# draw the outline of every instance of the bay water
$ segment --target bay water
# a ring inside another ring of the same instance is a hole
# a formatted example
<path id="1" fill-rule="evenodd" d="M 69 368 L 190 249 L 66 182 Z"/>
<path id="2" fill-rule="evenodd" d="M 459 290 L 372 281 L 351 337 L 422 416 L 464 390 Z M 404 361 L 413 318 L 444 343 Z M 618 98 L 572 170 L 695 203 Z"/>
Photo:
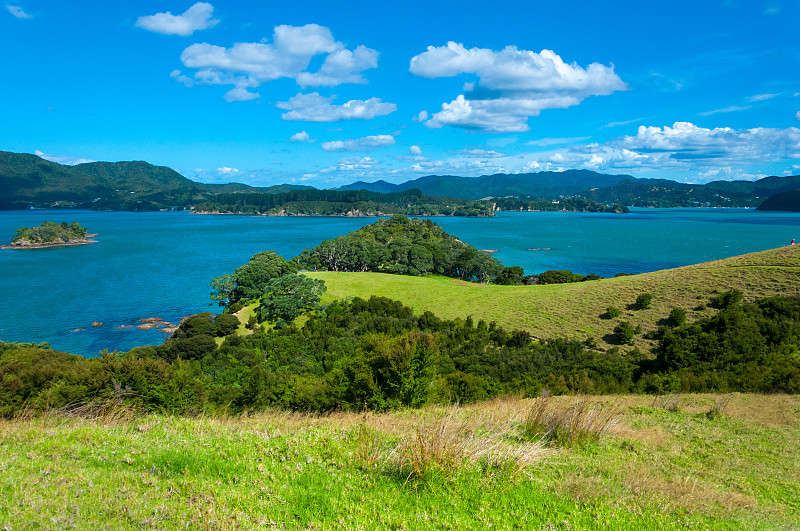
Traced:
<path id="1" fill-rule="evenodd" d="M 49 342 L 53 348 L 90 356 L 104 349 L 128 350 L 136 346 L 160 343 L 167 337 L 160 330 L 135 330 L 142 318 L 158 317 L 176 324 L 185 316 L 204 311 L 220 311 L 209 299 L 209 282 L 214 277 L 232 272 L 259 251 L 274 250 L 288 259 L 321 242 L 374 222 L 377 218 L 236 216 L 232 215 L 193 215 L 186 212 L 159 212 L 147 213 L 29 210 L 0 212 L 0 242 L 9 242 L 18 226 L 38 226 L 42 221 L 77 222 L 97 235 L 95 244 L 60 248 L 21 250 L 0 250 L 0 341 Z M 557 268 L 612 277 L 615 273 L 640 273 L 692 264 L 786 245 L 794 238 L 800 239 L 800 214 L 759 212 L 751 209 L 634 209 L 629 215 L 546 212 L 521 213 L 501 212 L 494 218 L 431 217 L 448 232 L 480 249 L 497 250 L 494 256 L 508 266 L 519 265 L 529 274 Z M 99 327 L 90 326 L 95 321 L 104 323 Z"/>

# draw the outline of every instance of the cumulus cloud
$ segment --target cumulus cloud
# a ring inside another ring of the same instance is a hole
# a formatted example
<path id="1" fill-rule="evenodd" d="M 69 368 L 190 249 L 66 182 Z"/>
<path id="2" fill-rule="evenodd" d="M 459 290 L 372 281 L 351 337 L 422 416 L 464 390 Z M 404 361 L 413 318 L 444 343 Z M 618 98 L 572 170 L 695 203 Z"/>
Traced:
<path id="1" fill-rule="evenodd" d="M 43 159 L 60 164 L 65 165 L 74 165 L 86 163 L 95 162 L 94 160 L 84 158 L 61 155 L 52 155 L 44 153 L 38 150 L 34 150 L 34 154 Z"/>
<path id="2" fill-rule="evenodd" d="M 214 8 L 211 4 L 203 2 L 198 2 L 192 6 L 180 15 L 174 15 L 170 12 L 160 13 L 153 15 L 139 17 L 134 25 L 152 32 L 171 35 L 188 36 L 196 31 L 210 28 L 216 25 L 220 20 L 212 18 Z"/>
<path id="3" fill-rule="evenodd" d="M 396 144 L 393 135 L 376 135 L 374 136 L 369 136 L 356 139 L 339 140 L 335 141 L 325 142 L 321 145 L 322 149 L 326 151 L 366 151 L 372 149 Z"/>
<path id="4" fill-rule="evenodd" d="M 260 98 L 260 93 L 255 93 L 249 92 L 246 88 L 240 87 L 235 87 L 227 92 L 224 96 L 224 99 L 229 102 L 238 101 L 248 101 L 253 99 Z"/>
<path id="5" fill-rule="evenodd" d="M 498 132 L 517 132 L 530 130 L 527 123 L 529 117 L 538 115 L 543 109 L 564 108 L 580 104 L 586 97 L 605 95 L 629 88 L 611 68 L 594 62 L 584 69 L 575 63 L 567 64 L 552 50 L 543 50 L 538 53 L 509 46 L 500 51 L 478 48 L 467 49 L 461 44 L 452 41 L 441 47 L 429 46 L 427 50 L 411 59 L 410 70 L 413 74 L 426 78 L 451 77 L 464 74 L 476 75 L 479 82 L 465 82 L 464 93 L 451 102 L 442 104 L 442 110 L 424 123 L 430 128 L 439 128 L 447 125 Z"/>
<path id="6" fill-rule="evenodd" d="M 29 19 L 34 16 L 24 11 L 23 7 L 6 4 L 5 6 L 8 11 L 15 17 L 19 19 Z"/>
<path id="7" fill-rule="evenodd" d="M 420 147 L 416 145 L 412 145 L 409 149 L 409 155 L 416 156 L 422 156 L 423 152 L 421 148 Z"/>
<path id="8" fill-rule="evenodd" d="M 291 142 L 304 142 L 308 143 L 312 142 L 312 141 L 309 135 L 306 131 L 302 131 L 291 136 L 289 140 Z"/>
<path id="9" fill-rule="evenodd" d="M 329 173 L 335 171 L 358 172 L 363 174 L 365 170 L 369 170 L 373 168 L 378 164 L 377 160 L 368 156 L 362 157 L 354 156 L 341 159 L 333 166 L 320 170 L 321 173 Z"/>
<path id="10" fill-rule="evenodd" d="M 196 43 L 186 48 L 181 55 L 181 60 L 187 68 L 197 69 L 192 80 L 199 84 L 232 84 L 240 88 L 253 88 L 281 78 L 294 79 L 300 86 L 335 86 L 346 83 L 367 83 L 362 73 L 368 69 L 377 67 L 378 52 L 361 45 L 350 51 L 340 42 L 335 40 L 329 28 L 315 24 L 301 26 L 280 25 L 274 28 L 271 43 L 266 39 L 259 42 L 249 42 L 237 43 L 228 48 L 207 43 Z M 307 71 L 312 59 L 324 56 L 321 66 L 314 72 Z M 186 83 L 182 78 L 177 80 Z"/>
<path id="11" fill-rule="evenodd" d="M 411 119 L 415 122 L 423 122 L 427 120 L 428 118 L 428 112 L 424 110 L 422 110 Z"/>
<path id="12" fill-rule="evenodd" d="M 527 162 L 533 168 L 537 164 L 545 170 L 545 163 L 574 168 L 581 167 L 598 170 L 688 170 L 696 173 L 698 181 L 735 178 L 748 179 L 764 176 L 759 172 L 741 170 L 745 166 L 780 162 L 785 160 L 800 159 L 800 128 L 775 129 L 771 128 L 759 128 L 740 130 L 724 127 L 711 129 L 700 127 L 688 122 L 676 122 L 672 126 L 658 127 L 639 126 L 636 134 L 619 137 L 602 144 L 596 143 L 575 146 L 570 149 L 531 154 L 525 157 L 532 159 Z"/>
<path id="13" fill-rule="evenodd" d="M 354 119 L 367 120 L 392 113 L 397 109 L 394 103 L 382 102 L 380 98 L 371 98 L 367 100 L 351 100 L 341 105 L 332 104 L 334 97 L 322 97 L 317 91 L 309 94 L 300 93 L 285 102 L 278 102 L 276 107 L 290 111 L 281 115 L 282 119 L 294 121 L 327 122 L 335 122 Z"/>

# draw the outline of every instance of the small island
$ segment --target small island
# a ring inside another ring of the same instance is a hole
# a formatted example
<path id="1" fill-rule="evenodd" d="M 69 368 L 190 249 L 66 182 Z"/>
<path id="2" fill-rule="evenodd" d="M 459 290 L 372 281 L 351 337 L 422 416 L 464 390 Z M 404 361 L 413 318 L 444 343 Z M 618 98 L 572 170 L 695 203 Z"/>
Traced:
<path id="1" fill-rule="evenodd" d="M 2 249 L 27 249 L 56 247 L 80 245 L 97 242 L 87 238 L 97 234 L 88 234 L 88 230 L 76 222 L 69 224 L 65 222 L 60 223 L 45 221 L 40 226 L 31 228 L 25 227 L 18 228 L 10 245 L 1 246 Z"/>

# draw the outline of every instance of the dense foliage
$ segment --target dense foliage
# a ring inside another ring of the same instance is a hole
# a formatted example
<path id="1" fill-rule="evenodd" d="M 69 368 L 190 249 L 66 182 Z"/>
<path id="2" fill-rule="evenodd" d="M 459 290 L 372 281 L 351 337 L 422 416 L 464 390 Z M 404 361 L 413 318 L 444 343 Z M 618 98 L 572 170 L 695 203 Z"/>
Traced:
<path id="1" fill-rule="evenodd" d="M 502 271 L 502 264 L 488 253 L 479 250 L 448 234 L 436 224 L 429 220 L 410 219 L 402 215 L 395 215 L 334 239 L 322 242 L 319 246 L 304 251 L 296 259 L 304 267 L 315 270 L 375 272 L 415 275 L 435 274 L 488 283 Z"/>
<path id="2" fill-rule="evenodd" d="M 81 226 L 76 222 L 69 224 L 65 222 L 59 223 L 45 221 L 38 227 L 22 227 L 17 229 L 14 237 L 12 243 L 19 245 L 34 244 L 45 244 L 72 243 L 86 240 L 87 229 Z"/>
<path id="3" fill-rule="evenodd" d="M 628 213 L 628 208 L 618 203 L 610 206 L 604 204 L 590 199 L 580 198 L 572 198 L 562 199 L 555 201 L 531 200 L 512 198 L 499 198 L 494 200 L 496 204 L 496 209 L 504 211 L 552 211 L 610 213 Z"/>
<path id="4" fill-rule="evenodd" d="M 283 215 L 328 215 L 373 216 L 390 214 L 468 216 L 494 216 L 491 202 L 448 198 L 440 198 L 423 195 L 419 190 L 412 190 L 387 194 L 363 190 L 353 191 L 319 190 L 311 189 L 294 191 L 283 193 L 256 193 L 250 192 L 217 194 L 196 206 L 196 211 L 234 213 Z"/>
<path id="5" fill-rule="evenodd" d="M 703 392 L 800 392 L 800 298 L 771 298 L 723 309 L 715 316 L 661 331 L 655 360 L 634 349 L 624 353 L 619 347 L 601 353 L 581 342 L 562 339 L 534 341 L 522 330 L 510 333 L 492 324 L 470 319 L 440 320 L 429 312 L 416 316 L 399 302 L 374 297 L 368 300 L 337 301 L 311 313 L 303 326 L 293 324 L 267 331 L 258 327 L 251 335 L 229 334 L 218 347 L 214 337 L 231 328 L 226 315 L 201 314 L 185 321 L 167 343 L 88 359 L 50 350 L 46 345 L 0 344 L 0 416 L 14 415 L 24 409 L 58 407 L 76 401 L 110 399 L 134 402 L 150 410 L 188 413 L 219 410 L 255 410 L 276 406 L 300 410 L 369 409 L 379 410 L 459 400 L 466 402 L 512 393 L 536 395 L 546 388 L 554 393 Z"/>
<path id="6" fill-rule="evenodd" d="M 265 251 L 256 254 L 245 264 L 236 269 L 233 273 L 214 278 L 210 284 L 212 291 L 211 298 L 221 306 L 231 306 L 240 302 L 261 298 L 269 282 L 274 279 L 283 275 L 297 272 L 298 267 L 295 262 L 287 261 L 274 251 Z"/>

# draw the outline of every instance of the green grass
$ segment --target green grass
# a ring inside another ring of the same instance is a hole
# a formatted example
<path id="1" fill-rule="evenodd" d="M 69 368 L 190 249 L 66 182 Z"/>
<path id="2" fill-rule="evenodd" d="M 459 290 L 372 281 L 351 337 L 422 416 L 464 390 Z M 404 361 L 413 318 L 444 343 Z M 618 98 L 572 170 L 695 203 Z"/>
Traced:
<path id="1" fill-rule="evenodd" d="M 476 320 L 494 321 L 508 330 L 523 329 L 538 338 L 565 337 L 582 340 L 591 336 L 607 346 L 613 343 L 612 333 L 615 325 L 624 320 L 635 326 L 641 325 L 644 332 L 655 329 L 659 321 L 666 319 L 672 309 L 678 307 L 686 310 L 689 322 L 711 314 L 714 310 L 708 307 L 718 292 L 734 289 L 742 290 L 747 301 L 766 296 L 800 294 L 800 246 L 789 246 L 685 267 L 632 276 L 569 284 L 534 286 L 500 286 L 469 283 L 444 277 L 417 277 L 371 273 L 314 272 L 306 275 L 326 281 L 328 297 L 358 296 L 366 299 L 373 294 L 399 300 L 419 314 L 428 309 L 441 318 L 465 318 L 470 315 Z M 653 296 L 651 307 L 645 310 L 634 308 L 636 296 L 650 292 Z M 609 305 L 620 308 L 623 314 L 614 320 L 603 317 Z M 653 346 L 639 334 L 635 342 L 641 349 Z"/>
<path id="2" fill-rule="evenodd" d="M 273 412 L 247 417 L 186 419 L 149 415 L 128 420 L 91 420 L 55 415 L 0 423 L 0 529 L 199 529 L 602 529 L 797 529 L 800 525 L 800 483 L 795 475 L 800 466 L 800 397 L 733 395 L 721 417 L 711 420 L 707 414 L 720 398 L 706 394 L 677 397 L 678 408 L 663 409 L 650 397 L 618 397 L 620 422 L 597 443 L 551 449 L 518 467 L 501 456 L 531 443 L 522 436 L 522 423 L 533 403 L 528 400 L 502 400 L 460 409 L 430 409 L 387 414 L 310 416 Z M 450 422 L 470 445 L 485 438 L 484 452 L 496 451 L 495 460 L 465 458 L 460 454 L 422 478 L 410 474 L 406 448 L 422 433 L 427 437 L 455 415 L 458 422 Z M 556 402 L 566 409 L 577 399 L 559 396 Z"/>

